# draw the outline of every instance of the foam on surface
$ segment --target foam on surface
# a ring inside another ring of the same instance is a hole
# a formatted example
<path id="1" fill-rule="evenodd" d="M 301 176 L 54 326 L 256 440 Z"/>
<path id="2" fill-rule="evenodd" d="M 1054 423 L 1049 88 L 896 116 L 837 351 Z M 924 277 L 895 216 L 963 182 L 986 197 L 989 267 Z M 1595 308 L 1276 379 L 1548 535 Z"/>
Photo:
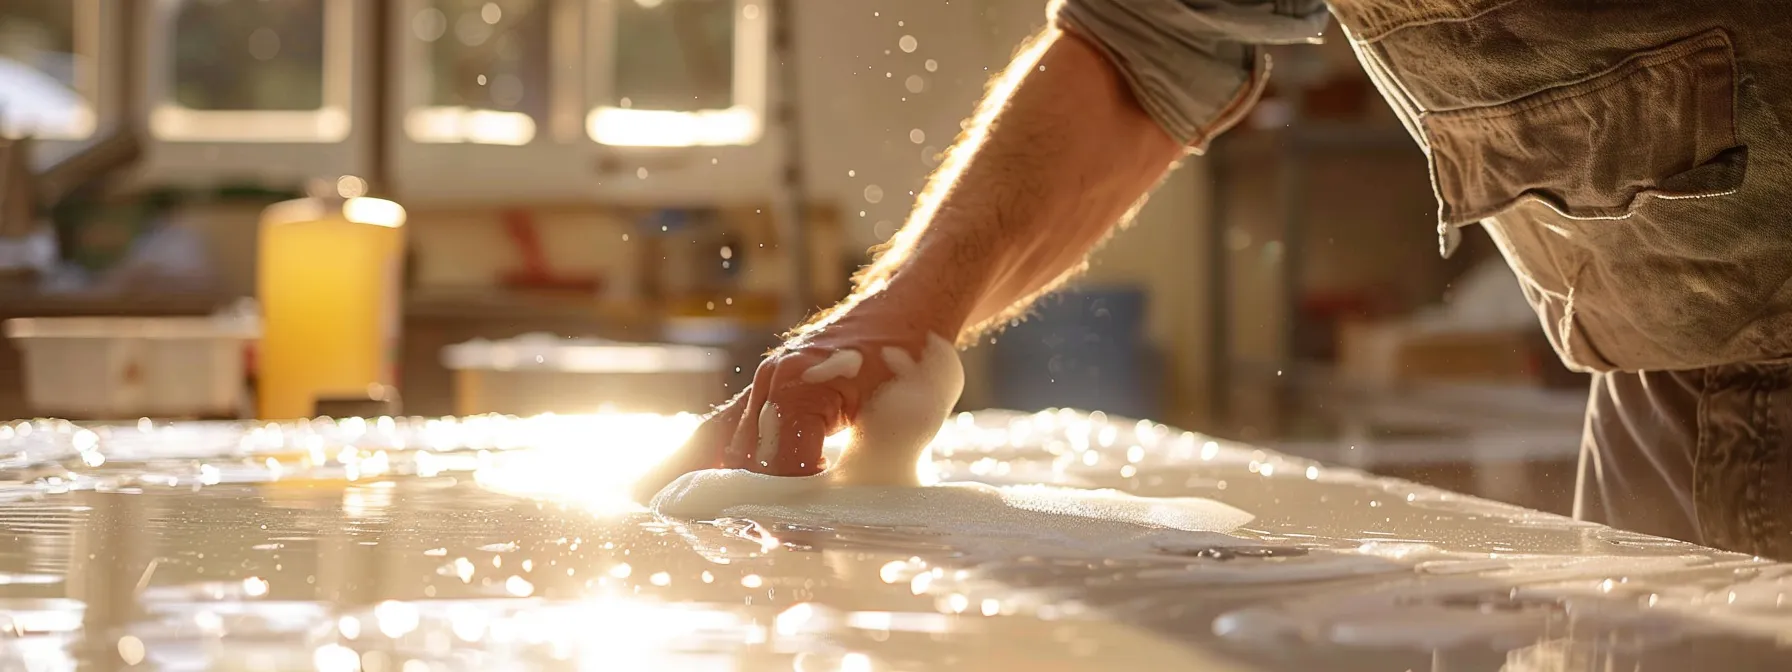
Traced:
<path id="1" fill-rule="evenodd" d="M 1146 498 L 1111 490 L 1086 490 L 1048 486 L 995 487 L 978 483 L 951 483 L 919 487 L 891 486 L 840 486 L 824 475 L 798 478 L 775 477 L 739 470 L 706 470 L 685 475 L 660 492 L 649 508 L 666 518 L 705 520 L 729 517 L 790 520 L 819 524 L 876 527 L 919 528 L 941 536 L 941 541 L 977 556 L 1048 553 L 1059 557 L 1147 552 L 1154 548 L 1192 541 L 1188 535 L 1230 532 L 1252 520 L 1252 514 L 1216 501 L 1197 498 Z"/>
<path id="2" fill-rule="evenodd" d="M 918 527 L 953 536 L 956 543 L 976 545 L 983 539 L 1028 540 L 1071 551 L 1110 551 L 1119 540 L 1161 536 L 1163 532 L 1208 533 L 1232 530 L 1252 519 L 1250 514 L 1218 502 L 1197 498 L 1154 499 L 1108 490 L 1083 490 L 1046 486 L 994 487 L 973 482 L 923 487 L 922 469 L 931 466 L 926 450 L 963 389 L 963 367 L 953 346 L 942 338 L 932 335 L 919 362 L 899 348 L 884 348 L 880 354 L 895 376 L 875 392 L 861 413 L 852 444 L 827 472 L 809 477 L 774 477 L 743 470 L 706 470 L 685 474 L 661 490 L 649 505 L 654 512 L 668 518 L 699 519 L 760 516 L 848 525 Z M 769 403 L 760 419 L 761 450 L 776 437 L 776 412 Z"/>

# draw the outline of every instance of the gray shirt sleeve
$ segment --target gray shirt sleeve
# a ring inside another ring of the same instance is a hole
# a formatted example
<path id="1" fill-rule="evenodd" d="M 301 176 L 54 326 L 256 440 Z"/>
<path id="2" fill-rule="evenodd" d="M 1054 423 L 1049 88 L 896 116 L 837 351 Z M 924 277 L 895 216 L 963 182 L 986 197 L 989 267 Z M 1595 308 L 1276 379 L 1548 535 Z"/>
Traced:
<path id="1" fill-rule="evenodd" d="M 1197 152 L 1204 150 L 1208 142 L 1241 119 L 1261 94 L 1268 72 L 1267 56 L 1260 53 L 1259 45 L 1318 42 L 1330 17 L 1323 0 L 1056 0 L 1049 9 L 1054 23 L 1093 42 L 1121 72 L 1143 109 L 1173 137 Z"/>

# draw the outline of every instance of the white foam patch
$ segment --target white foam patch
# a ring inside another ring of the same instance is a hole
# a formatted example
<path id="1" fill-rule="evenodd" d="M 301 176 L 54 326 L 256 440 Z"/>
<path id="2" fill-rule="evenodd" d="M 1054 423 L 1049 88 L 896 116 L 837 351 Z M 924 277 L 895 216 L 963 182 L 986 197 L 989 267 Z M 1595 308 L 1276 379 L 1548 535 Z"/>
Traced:
<path id="1" fill-rule="evenodd" d="M 684 475 L 659 493 L 649 507 L 662 517 L 699 520 L 725 518 L 775 519 L 837 525 L 913 528 L 940 535 L 941 541 L 973 555 L 1010 557 L 1032 553 L 1084 556 L 1150 552 L 1154 548 L 1190 542 L 1189 533 L 1225 533 L 1252 521 L 1253 515 L 1217 501 L 1197 498 L 1146 498 L 1111 490 L 1085 490 L 1038 485 L 997 487 L 976 483 L 950 483 L 924 487 L 836 485 L 826 474 L 800 478 L 774 477 L 741 470 L 705 470 Z"/>
<path id="2" fill-rule="evenodd" d="M 848 525 L 925 528 L 948 537 L 948 544 L 986 548 L 993 542 L 1011 553 L 1028 547 L 1100 555 L 1131 543 L 1137 548 L 1186 540 L 1187 533 L 1222 533 L 1251 521 L 1253 515 L 1216 501 L 1194 498 L 1146 498 L 1109 490 L 1084 490 L 1037 485 L 999 487 L 969 482 L 924 487 L 923 466 L 932 466 L 926 451 L 962 391 L 963 369 L 955 350 L 946 340 L 932 335 L 919 362 L 899 348 L 886 348 L 880 353 L 896 377 L 879 388 L 860 413 L 853 441 L 828 472 L 808 477 L 774 477 L 743 470 L 702 470 L 683 475 L 662 489 L 650 504 L 651 511 L 668 518 L 766 517 Z M 759 418 L 762 443 L 776 424 L 775 410 Z"/>
<path id="3" fill-rule="evenodd" d="M 857 376 L 863 364 L 863 356 L 858 350 L 844 349 L 832 353 L 827 359 L 805 371 L 801 378 L 805 383 L 816 384 L 839 378 L 853 378 Z"/>

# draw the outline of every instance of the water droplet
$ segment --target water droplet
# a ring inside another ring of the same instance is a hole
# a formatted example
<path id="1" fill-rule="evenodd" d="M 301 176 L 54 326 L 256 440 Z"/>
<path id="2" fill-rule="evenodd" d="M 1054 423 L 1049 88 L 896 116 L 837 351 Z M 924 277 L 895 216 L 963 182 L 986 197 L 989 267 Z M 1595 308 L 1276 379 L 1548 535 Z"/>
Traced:
<path id="1" fill-rule="evenodd" d="M 903 35 L 899 40 L 899 48 L 906 53 L 914 53 L 918 47 L 918 41 L 913 35 Z"/>
<path id="2" fill-rule="evenodd" d="M 905 79 L 905 88 L 912 93 L 918 93 L 922 92 L 925 86 L 924 79 L 917 75 L 911 75 Z"/>
<path id="3" fill-rule="evenodd" d="M 863 191 L 863 195 L 866 201 L 873 204 L 879 203 L 883 200 L 884 192 L 880 186 L 874 184 L 866 187 Z"/>
<path id="4" fill-rule="evenodd" d="M 135 666 L 145 658 L 145 647 L 142 641 L 135 636 L 127 635 L 120 638 L 117 642 L 117 651 L 127 666 Z"/>
<path id="5" fill-rule="evenodd" d="M 440 9 L 428 8 L 418 12 L 412 17 L 411 26 L 414 35 L 420 40 L 427 42 L 433 42 L 439 39 L 445 34 L 447 27 L 447 17 Z"/>
<path id="6" fill-rule="evenodd" d="M 936 72 L 938 68 L 938 62 L 933 59 L 927 59 L 924 63 L 925 70 L 929 72 Z"/>
<path id="7" fill-rule="evenodd" d="M 920 129 L 916 128 L 911 130 L 909 133 L 909 138 L 912 143 L 917 144 L 922 144 L 926 138 L 926 134 Z"/>

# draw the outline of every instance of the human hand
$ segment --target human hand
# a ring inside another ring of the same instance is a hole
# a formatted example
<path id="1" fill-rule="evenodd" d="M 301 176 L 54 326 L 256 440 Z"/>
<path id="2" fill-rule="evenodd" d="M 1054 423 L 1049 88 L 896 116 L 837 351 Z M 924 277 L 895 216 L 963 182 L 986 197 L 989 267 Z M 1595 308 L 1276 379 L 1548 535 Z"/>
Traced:
<path id="1" fill-rule="evenodd" d="M 758 367 L 751 385 L 704 419 L 683 448 L 637 482 L 635 498 L 645 502 L 676 477 L 698 469 L 733 468 L 780 476 L 810 476 L 830 467 L 821 451 L 826 437 L 850 426 L 868 428 L 883 441 L 858 444 L 849 454 L 858 465 L 855 477 L 895 470 L 890 478 L 912 478 L 914 454 L 898 455 L 905 444 L 925 445 L 956 402 L 962 387 L 962 370 L 950 342 L 939 335 L 950 326 L 934 324 L 938 314 L 882 295 L 872 295 L 805 331 L 768 355 Z M 881 412 L 866 409 L 875 397 Z"/>

